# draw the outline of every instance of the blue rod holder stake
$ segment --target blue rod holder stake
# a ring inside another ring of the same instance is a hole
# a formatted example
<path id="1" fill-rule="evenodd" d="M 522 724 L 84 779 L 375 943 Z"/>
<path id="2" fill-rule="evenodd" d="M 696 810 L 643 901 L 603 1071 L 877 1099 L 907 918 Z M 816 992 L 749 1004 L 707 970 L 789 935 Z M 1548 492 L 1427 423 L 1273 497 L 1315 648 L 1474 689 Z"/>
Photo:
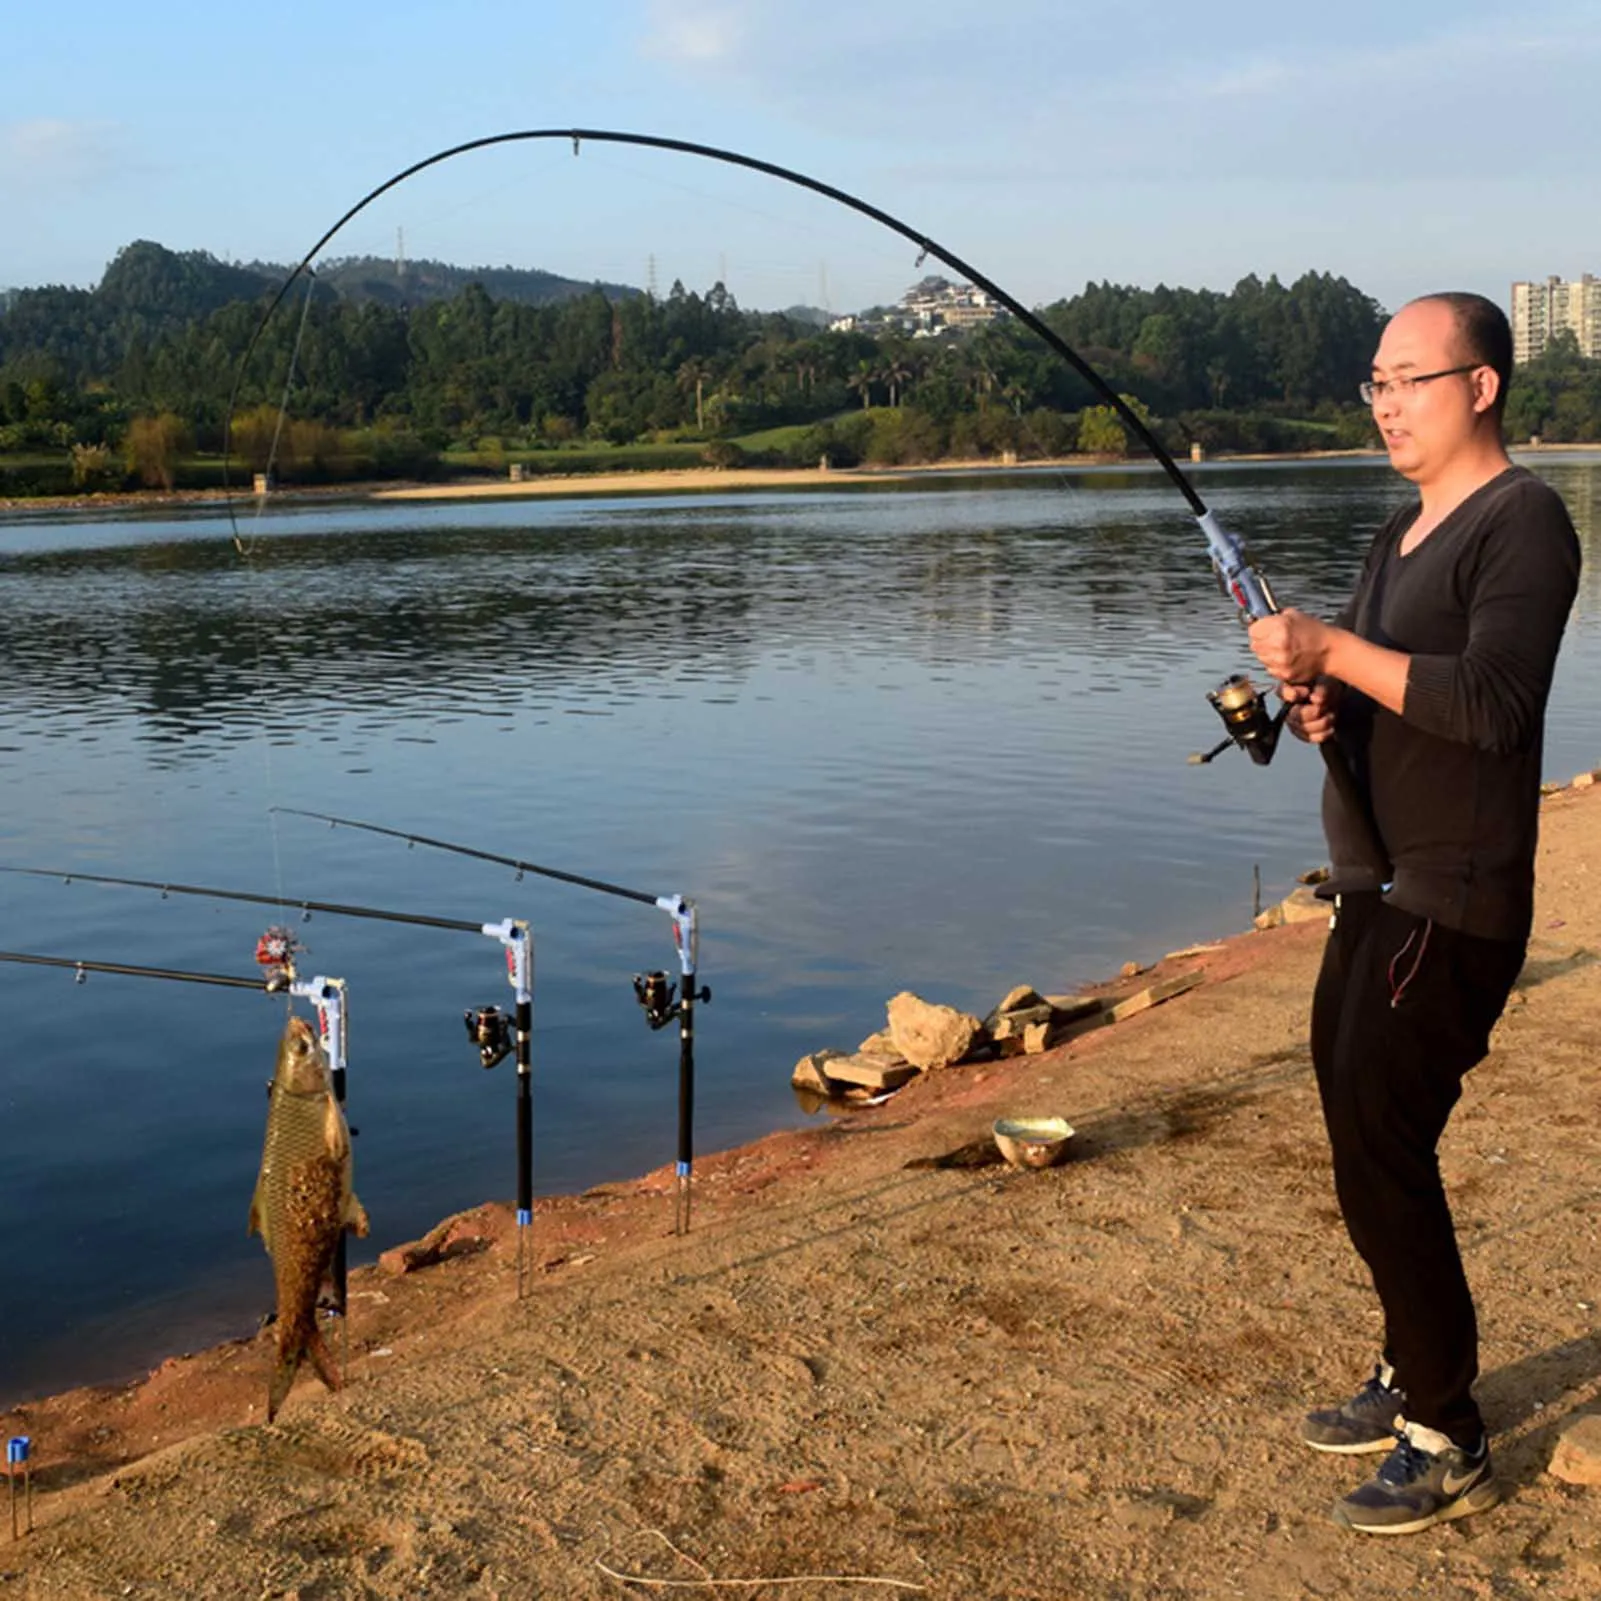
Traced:
<path id="1" fill-rule="evenodd" d="M 7 1473 L 10 1505 L 11 1535 L 13 1542 L 19 1538 L 17 1511 L 16 1480 L 18 1466 L 22 1469 L 26 1518 L 25 1532 L 31 1534 L 33 1530 L 31 1499 L 31 1470 L 30 1463 L 31 1437 L 17 1436 L 7 1440 Z"/>

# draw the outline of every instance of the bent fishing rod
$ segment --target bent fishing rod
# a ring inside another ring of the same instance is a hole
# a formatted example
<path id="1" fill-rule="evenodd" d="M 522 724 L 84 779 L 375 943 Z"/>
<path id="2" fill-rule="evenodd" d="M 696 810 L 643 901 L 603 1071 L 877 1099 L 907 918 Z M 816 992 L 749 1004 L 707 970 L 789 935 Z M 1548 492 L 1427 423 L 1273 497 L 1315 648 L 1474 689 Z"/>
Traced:
<path id="1" fill-rule="evenodd" d="M 514 1012 L 510 1019 L 492 1004 L 464 1012 L 466 1030 L 484 1068 L 490 1070 L 515 1049 L 517 1088 L 516 1121 L 517 1175 L 516 1209 L 518 1225 L 517 1275 L 519 1299 L 526 1293 L 527 1271 L 525 1239 L 532 1222 L 532 1131 L 531 1054 L 533 983 L 533 951 L 529 924 L 509 917 L 493 924 L 355 905 L 75 871 L 0 865 L 0 873 L 50 878 L 69 886 L 73 881 L 157 891 L 164 897 L 179 895 L 298 909 L 307 919 L 314 913 L 387 922 L 476 934 L 496 940 L 505 950 L 507 976 L 514 993 Z M 274 926 L 263 935 L 257 947 L 257 960 L 268 969 L 267 987 L 288 988 L 292 994 L 313 993 L 295 988 L 292 957 L 299 947 L 288 929 Z M 342 1057 L 334 1077 L 336 1098 L 344 1102 Z M 329 1019 L 319 1010 L 326 1047 L 330 1038 Z"/>
<path id="2" fill-rule="evenodd" d="M 1102 375 L 1038 316 L 986 275 L 926 234 L 858 196 L 784 166 L 716 146 L 647 134 L 588 128 L 549 128 L 513 131 L 462 142 L 417 161 L 384 181 L 351 206 L 308 250 L 266 308 L 238 365 L 224 426 L 223 479 L 227 511 L 240 549 L 228 474 L 232 424 L 248 362 L 276 310 L 301 274 L 315 275 L 311 263 L 348 223 L 381 196 L 423 171 L 467 153 L 515 143 L 554 140 L 570 140 L 575 158 L 585 142 L 630 146 L 692 156 L 763 174 L 843 205 L 910 241 L 919 249 L 918 264 L 930 255 L 991 296 L 1088 382 L 1148 450 L 1186 502 L 1202 530 L 1219 584 L 1247 625 L 1280 610 L 1263 575 L 1254 567 L 1240 539 L 1224 528 L 1148 426 Z M 1247 676 L 1233 675 L 1208 697 L 1223 720 L 1228 736 L 1260 766 L 1271 762 L 1285 712 L 1274 718 Z M 1332 784 L 1359 830 L 1364 851 L 1384 882 L 1393 876 L 1369 806 L 1340 747 L 1330 739 L 1318 745 Z M 1205 759 L 1228 747 L 1226 741 Z"/>
<path id="3" fill-rule="evenodd" d="M 675 944 L 680 966 L 680 981 L 676 983 L 660 970 L 634 975 L 634 993 L 653 1032 L 677 1020 L 680 1036 L 675 1214 L 674 1231 L 681 1236 L 689 1231 L 693 1158 L 694 1055 L 694 1004 L 712 1000 L 709 987 L 697 986 L 699 916 L 695 903 L 678 894 L 659 896 L 587 876 L 415 833 L 296 807 L 274 806 L 272 812 L 303 817 L 404 841 L 410 847 L 418 845 L 514 869 L 518 879 L 530 873 L 667 911 L 673 923 Z"/>

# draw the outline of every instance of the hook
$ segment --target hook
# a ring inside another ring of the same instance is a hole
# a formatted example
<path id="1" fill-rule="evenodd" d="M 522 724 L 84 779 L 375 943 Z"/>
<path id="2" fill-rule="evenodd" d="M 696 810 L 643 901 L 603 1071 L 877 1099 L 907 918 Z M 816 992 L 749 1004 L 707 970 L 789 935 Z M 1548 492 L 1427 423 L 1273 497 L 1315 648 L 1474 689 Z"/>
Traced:
<path id="1" fill-rule="evenodd" d="M 572 133 L 572 144 L 574 157 L 578 157 L 580 150 L 580 136 L 576 131 Z"/>
<path id="2" fill-rule="evenodd" d="M 87 971 L 83 963 L 78 963 L 75 968 L 74 982 L 78 985 L 82 985 L 86 983 L 87 977 Z"/>

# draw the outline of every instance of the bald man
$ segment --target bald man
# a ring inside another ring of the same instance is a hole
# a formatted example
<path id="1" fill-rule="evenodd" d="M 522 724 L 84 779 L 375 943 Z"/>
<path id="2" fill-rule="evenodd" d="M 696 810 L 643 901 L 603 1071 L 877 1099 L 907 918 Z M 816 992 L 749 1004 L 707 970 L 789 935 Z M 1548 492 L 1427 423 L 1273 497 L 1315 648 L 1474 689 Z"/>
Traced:
<path id="1" fill-rule="evenodd" d="M 1312 1050 L 1341 1210 L 1352 1242 L 1369 1269 L 1384 1317 L 1384 1346 L 1370 1379 L 1345 1403 L 1308 1414 L 1301 1432 L 1308 1446 L 1334 1453 L 1388 1452 L 1374 1477 L 1335 1504 L 1335 1521 L 1360 1532 L 1404 1535 L 1493 1506 L 1499 1498 L 1485 1428 L 1471 1390 L 1478 1374 L 1478 1326 L 1437 1164 L 1436 1148 L 1467 1071 L 1482 1059 L 1524 957 L 1531 921 L 1544 713 L 1560 642 L 1578 583 L 1579 545 L 1561 498 L 1506 455 L 1500 425 L 1512 363 L 1511 332 L 1499 307 L 1477 295 L 1450 293 L 1413 300 L 1388 321 L 1363 390 L 1394 468 L 1419 491 L 1377 534 L 1352 599 L 1332 625 L 1290 609 L 1252 625 L 1251 648 L 1284 689 L 1292 732 L 1314 743 L 1334 738 L 1343 749 L 1394 869 L 1382 883 L 1332 785 L 1323 794 L 1335 914 L 1312 1004 Z"/>

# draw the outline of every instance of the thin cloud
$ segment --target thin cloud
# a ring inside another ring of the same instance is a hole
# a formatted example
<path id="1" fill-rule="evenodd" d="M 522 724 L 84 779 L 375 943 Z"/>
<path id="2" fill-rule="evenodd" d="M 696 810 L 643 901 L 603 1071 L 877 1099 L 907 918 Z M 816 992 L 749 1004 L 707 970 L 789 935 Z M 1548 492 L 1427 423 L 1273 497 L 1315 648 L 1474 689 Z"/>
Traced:
<path id="1" fill-rule="evenodd" d="M 732 7 L 656 0 L 648 9 L 649 29 L 641 47 L 643 55 L 692 69 L 728 63 L 739 57 L 746 34 L 739 14 Z"/>
<path id="2" fill-rule="evenodd" d="M 79 192 L 97 189 L 126 170 L 129 165 L 113 124 L 100 121 L 42 118 L 0 124 L 0 187 L 16 193 L 27 191 Z"/>

